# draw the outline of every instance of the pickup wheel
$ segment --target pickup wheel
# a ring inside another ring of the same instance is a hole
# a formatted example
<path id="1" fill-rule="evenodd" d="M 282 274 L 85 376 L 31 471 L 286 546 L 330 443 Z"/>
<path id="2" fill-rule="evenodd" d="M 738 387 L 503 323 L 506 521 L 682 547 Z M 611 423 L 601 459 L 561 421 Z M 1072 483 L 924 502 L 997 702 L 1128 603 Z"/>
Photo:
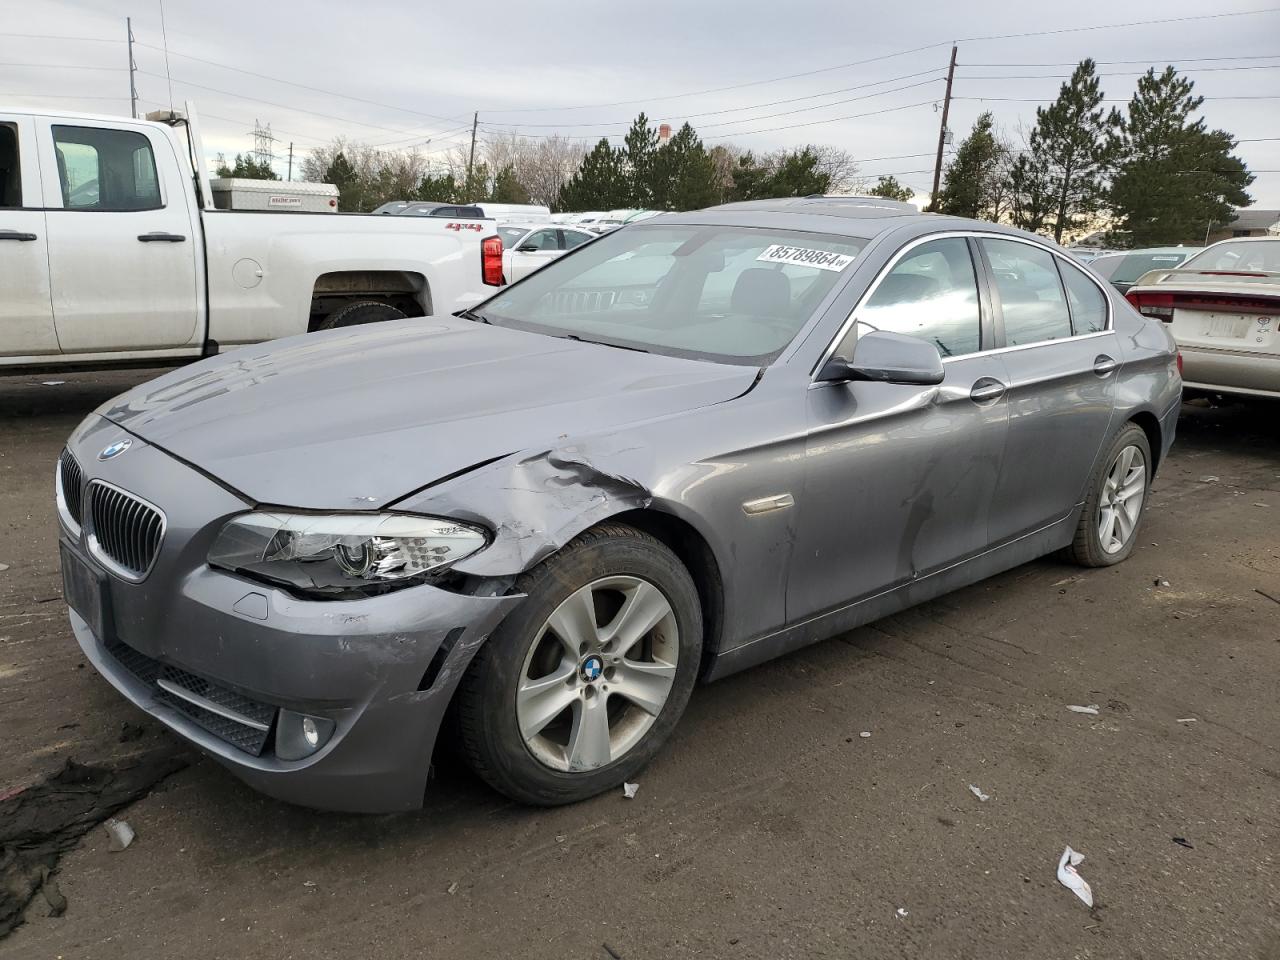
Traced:
<path id="1" fill-rule="evenodd" d="M 404 318 L 408 315 L 386 302 L 367 300 L 343 305 L 335 309 L 316 324 L 316 330 L 326 330 Z"/>

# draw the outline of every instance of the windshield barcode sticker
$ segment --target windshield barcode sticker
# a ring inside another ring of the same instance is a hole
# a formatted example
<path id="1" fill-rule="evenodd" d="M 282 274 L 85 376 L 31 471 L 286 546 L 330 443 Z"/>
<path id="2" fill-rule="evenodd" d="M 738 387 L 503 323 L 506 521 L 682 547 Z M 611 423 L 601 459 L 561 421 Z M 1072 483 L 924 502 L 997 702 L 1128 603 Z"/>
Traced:
<path id="1" fill-rule="evenodd" d="M 855 260 L 855 256 L 814 249 L 775 244 L 762 252 L 756 259 L 757 261 L 815 267 L 819 269 L 840 272 Z"/>

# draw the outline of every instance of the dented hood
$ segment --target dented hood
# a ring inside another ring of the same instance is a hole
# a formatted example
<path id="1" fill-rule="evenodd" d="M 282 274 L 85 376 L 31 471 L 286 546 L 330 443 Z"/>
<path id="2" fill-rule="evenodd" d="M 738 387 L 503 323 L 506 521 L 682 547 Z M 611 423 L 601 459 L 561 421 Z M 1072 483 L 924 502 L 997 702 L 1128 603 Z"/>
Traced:
<path id="1" fill-rule="evenodd" d="M 388 504 L 413 490 L 492 459 L 532 448 L 545 449 L 571 438 L 728 400 L 750 389 L 755 368 L 701 362 L 560 339 L 451 318 L 433 317 L 303 336 L 247 348 L 186 367 L 138 387 L 108 403 L 98 413 L 128 431 L 209 473 L 259 503 L 314 509 L 367 508 Z"/>

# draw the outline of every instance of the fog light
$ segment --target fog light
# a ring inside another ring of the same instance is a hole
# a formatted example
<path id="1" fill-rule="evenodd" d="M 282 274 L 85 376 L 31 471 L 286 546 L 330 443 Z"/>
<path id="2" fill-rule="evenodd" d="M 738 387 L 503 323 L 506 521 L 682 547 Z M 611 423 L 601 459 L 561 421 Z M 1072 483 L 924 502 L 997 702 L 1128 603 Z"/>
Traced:
<path id="1" fill-rule="evenodd" d="M 276 727 L 275 742 L 275 753 L 279 759 L 288 761 L 304 759 L 322 748 L 331 738 L 335 728 L 334 720 L 301 714 L 290 710 L 282 709 L 279 713 Z"/>
<path id="2" fill-rule="evenodd" d="M 313 749 L 319 746 L 320 735 L 313 717 L 304 717 L 302 721 L 302 731 L 303 737 L 309 747 Z"/>

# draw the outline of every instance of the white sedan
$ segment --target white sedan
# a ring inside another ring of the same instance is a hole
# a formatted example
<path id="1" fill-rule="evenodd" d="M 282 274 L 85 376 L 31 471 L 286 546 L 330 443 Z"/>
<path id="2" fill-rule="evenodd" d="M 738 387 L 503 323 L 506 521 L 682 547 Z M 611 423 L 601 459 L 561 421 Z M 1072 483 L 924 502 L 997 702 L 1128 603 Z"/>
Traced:
<path id="1" fill-rule="evenodd" d="M 504 276 L 507 283 L 514 283 L 574 248 L 597 237 L 594 233 L 559 224 L 513 224 L 500 225 L 498 231 L 503 243 Z"/>

